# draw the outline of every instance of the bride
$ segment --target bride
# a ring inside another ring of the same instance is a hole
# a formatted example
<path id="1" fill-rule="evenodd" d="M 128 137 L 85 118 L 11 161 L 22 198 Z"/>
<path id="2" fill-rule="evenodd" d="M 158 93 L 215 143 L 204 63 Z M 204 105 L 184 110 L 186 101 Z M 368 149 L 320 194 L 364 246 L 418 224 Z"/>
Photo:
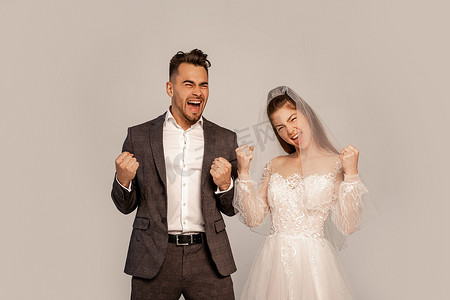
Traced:
<path id="1" fill-rule="evenodd" d="M 274 158 L 265 165 L 260 183 L 253 182 L 250 177 L 250 162 L 253 158 L 253 147 L 244 145 L 236 149 L 239 175 L 236 181 L 234 205 L 244 223 L 251 228 L 259 227 L 270 212 L 270 231 L 256 257 L 240 299 L 302 300 L 322 300 L 353 299 L 350 288 L 343 275 L 333 242 L 337 241 L 327 229 L 333 227 L 343 236 L 347 236 L 356 231 L 360 225 L 364 206 L 361 197 L 367 190 L 358 177 L 358 163 L 359 151 L 353 146 L 349 145 L 339 152 L 329 140 L 323 126 L 310 106 L 289 87 L 278 87 L 268 92 L 267 115 L 280 145 L 287 154 Z"/>

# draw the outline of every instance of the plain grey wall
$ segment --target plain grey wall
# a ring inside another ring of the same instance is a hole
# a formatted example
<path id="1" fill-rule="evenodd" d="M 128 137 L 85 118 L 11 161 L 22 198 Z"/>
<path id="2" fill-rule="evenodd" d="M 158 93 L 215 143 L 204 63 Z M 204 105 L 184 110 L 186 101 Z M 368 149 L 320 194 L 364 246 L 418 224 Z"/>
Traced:
<path id="1" fill-rule="evenodd" d="M 448 5 L 446 1 L 362 0 L 276 1 L 123 1 L 101 0 L 79 1 L 2 1 L 0 5 L 0 58 L 1 140 L 0 287 L 0 299 L 129 299 L 130 278 L 122 273 L 134 213 L 124 217 L 115 208 L 109 195 L 114 173 L 114 160 L 120 151 L 127 127 L 156 117 L 167 109 L 170 100 L 165 93 L 169 59 L 177 50 L 203 49 L 210 56 L 210 97 L 204 116 L 230 129 L 244 129 L 256 122 L 258 108 L 270 88 L 283 84 L 290 85 L 316 109 L 343 144 L 356 144 L 361 151 L 360 169 L 382 216 L 368 227 L 350 237 L 348 249 L 341 252 L 341 258 L 358 299 L 444 299 L 448 298 L 449 242 L 449 197 L 445 192 L 448 177 L 449 77 Z M 239 270 L 234 274 L 235 292 L 239 294 L 262 238 L 252 233 L 235 218 L 225 218 Z"/>

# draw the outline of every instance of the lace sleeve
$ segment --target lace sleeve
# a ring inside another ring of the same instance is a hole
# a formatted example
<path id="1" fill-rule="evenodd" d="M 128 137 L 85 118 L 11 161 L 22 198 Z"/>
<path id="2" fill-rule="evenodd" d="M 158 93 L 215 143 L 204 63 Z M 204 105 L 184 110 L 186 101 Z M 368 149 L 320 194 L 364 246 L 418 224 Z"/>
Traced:
<path id="1" fill-rule="evenodd" d="M 345 175 L 341 172 L 337 178 L 335 192 L 337 199 L 336 203 L 332 211 L 331 218 L 341 233 L 347 236 L 358 230 L 361 224 L 364 211 L 364 207 L 362 197 L 365 194 L 369 192 L 360 179 L 358 175 L 350 176 Z"/>
<path id="2" fill-rule="evenodd" d="M 235 182 L 235 193 L 233 203 L 234 208 L 239 215 L 239 218 L 243 223 L 252 228 L 260 226 L 263 222 L 269 210 L 269 207 L 267 197 L 267 190 L 270 177 L 270 161 L 264 168 L 262 178 L 259 184 L 248 177 L 250 176 L 243 176 L 239 175 Z"/>

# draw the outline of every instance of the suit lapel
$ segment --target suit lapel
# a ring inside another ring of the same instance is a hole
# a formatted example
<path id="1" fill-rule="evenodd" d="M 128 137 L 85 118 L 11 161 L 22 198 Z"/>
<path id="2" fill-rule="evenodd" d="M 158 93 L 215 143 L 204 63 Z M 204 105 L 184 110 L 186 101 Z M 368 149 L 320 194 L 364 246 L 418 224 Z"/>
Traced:
<path id="1" fill-rule="evenodd" d="M 150 143 L 155 164 L 159 175 L 164 185 L 164 187 L 167 191 L 165 160 L 163 142 L 163 128 L 165 117 L 165 113 L 152 122 L 152 128 L 150 131 Z M 202 189 L 210 177 L 210 167 L 215 157 L 214 154 L 214 146 L 216 140 L 212 124 L 203 117 L 204 143 L 204 148 L 202 168 L 201 183 Z"/>
<path id="2" fill-rule="evenodd" d="M 152 150 L 154 160 L 157 170 L 166 190 L 167 190 L 166 181 L 166 173 L 164 153 L 163 142 L 163 126 L 165 118 L 165 113 L 159 117 L 153 122 L 153 127 L 150 131 L 150 143 Z"/>
<path id="3" fill-rule="evenodd" d="M 213 129 L 211 123 L 204 118 L 203 119 L 204 141 L 204 151 L 202 169 L 202 174 L 201 187 L 203 188 L 207 181 L 210 176 L 210 168 L 213 161 L 215 159 L 214 154 L 215 137 Z"/>

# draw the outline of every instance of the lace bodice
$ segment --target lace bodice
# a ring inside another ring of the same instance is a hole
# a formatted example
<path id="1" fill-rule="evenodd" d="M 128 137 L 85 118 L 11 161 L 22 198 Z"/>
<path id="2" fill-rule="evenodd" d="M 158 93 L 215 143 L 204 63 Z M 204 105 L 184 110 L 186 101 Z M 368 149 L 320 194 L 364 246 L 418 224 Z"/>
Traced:
<path id="1" fill-rule="evenodd" d="M 305 235 L 311 237 L 323 237 L 323 231 L 324 223 L 333 204 L 334 175 L 312 175 L 303 179 L 298 174 L 294 174 L 286 178 L 277 173 L 272 173 L 268 186 L 268 199 L 269 209 L 271 213 L 271 232 L 299 235 Z"/>
<path id="2" fill-rule="evenodd" d="M 258 227 L 264 219 L 266 214 L 270 211 L 271 225 L 271 233 L 316 238 L 324 237 L 324 224 L 331 213 L 331 219 L 342 233 L 347 235 L 357 230 L 360 223 L 362 210 L 361 195 L 367 191 L 357 176 L 340 179 L 338 175 L 342 171 L 339 160 L 328 174 L 313 174 L 302 178 L 297 172 L 286 178 L 276 172 L 272 172 L 270 162 L 266 165 L 263 177 L 260 184 L 245 178 L 237 178 L 236 183 L 234 204 L 241 216 L 242 222 L 251 227 Z"/>

